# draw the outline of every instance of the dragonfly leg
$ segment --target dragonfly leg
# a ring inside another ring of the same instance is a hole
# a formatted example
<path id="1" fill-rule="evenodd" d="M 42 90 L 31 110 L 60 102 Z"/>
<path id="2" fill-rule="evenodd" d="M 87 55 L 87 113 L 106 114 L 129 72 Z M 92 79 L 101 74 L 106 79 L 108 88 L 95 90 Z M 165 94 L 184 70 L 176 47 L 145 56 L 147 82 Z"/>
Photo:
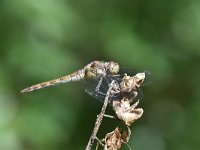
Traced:
<path id="1" fill-rule="evenodd" d="M 93 138 L 97 141 L 97 144 L 99 144 L 104 147 L 104 144 L 102 143 L 103 141 L 97 138 L 97 137 Z M 98 145 L 97 148 L 98 150 Z"/>
<path id="2" fill-rule="evenodd" d="M 103 78 L 101 78 L 98 83 L 93 94 L 96 96 L 101 97 L 103 100 L 105 98 L 106 94 L 100 91 L 100 87 L 101 87 L 103 82 Z"/>
<path id="3" fill-rule="evenodd" d="M 99 81 L 97 86 L 96 87 L 95 91 L 98 92 L 100 88 L 100 87 L 102 84 L 103 79 L 102 77 Z"/>
<path id="4" fill-rule="evenodd" d="M 116 119 L 116 117 L 111 115 L 104 114 L 104 118 L 105 117 L 113 119 Z"/>

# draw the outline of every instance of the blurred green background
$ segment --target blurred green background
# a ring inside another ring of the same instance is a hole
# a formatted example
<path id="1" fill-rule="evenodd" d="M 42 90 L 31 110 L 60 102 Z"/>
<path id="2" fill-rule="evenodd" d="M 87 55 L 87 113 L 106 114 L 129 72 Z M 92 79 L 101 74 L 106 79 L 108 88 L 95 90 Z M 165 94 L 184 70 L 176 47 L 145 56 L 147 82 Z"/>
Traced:
<path id="1" fill-rule="evenodd" d="M 80 83 L 71 83 L 49 88 L 28 94 L 21 94 L 20 90 L 32 84 L 62 76 L 77 70 L 94 60 L 117 61 L 122 67 L 133 68 L 138 68 L 149 70 L 153 76 L 153 83 L 144 88 L 144 98 L 139 104 L 145 111 L 142 118 L 135 123 L 132 128 L 133 133 L 129 143 L 134 150 L 198 150 L 200 146 L 200 49 L 200 0 L 185 0 L 179 1 L 167 0 L 163 1 L 155 0 L 109 0 L 86 0 L 82 1 L 74 0 L 15 0 L 11 1 L 1 0 L 0 5 L 0 150 L 64 150 L 69 149 L 80 150 L 84 149 L 93 128 L 96 116 L 100 111 L 102 104 L 85 93 Z M 99 132 L 99 138 L 102 138 L 104 134 L 113 130 L 120 122 L 105 118 Z M 109 113 L 113 113 L 111 108 L 108 108 Z M 129 149 L 125 145 L 123 149 Z"/>

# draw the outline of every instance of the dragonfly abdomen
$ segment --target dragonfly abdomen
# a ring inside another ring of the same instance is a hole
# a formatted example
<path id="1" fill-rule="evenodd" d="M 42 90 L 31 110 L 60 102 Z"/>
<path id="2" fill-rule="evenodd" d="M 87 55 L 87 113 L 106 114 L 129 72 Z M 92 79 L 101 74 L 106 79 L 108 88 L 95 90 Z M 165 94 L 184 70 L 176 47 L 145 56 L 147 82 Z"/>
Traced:
<path id="1" fill-rule="evenodd" d="M 30 92 L 32 91 L 41 89 L 47 87 L 62 83 L 65 83 L 73 81 L 78 81 L 82 79 L 82 77 L 83 79 L 85 75 L 83 70 L 78 70 L 80 71 L 77 71 L 69 75 L 65 76 L 52 80 L 48 81 L 33 85 L 29 87 L 28 87 L 21 91 L 21 93 L 25 93 Z"/>

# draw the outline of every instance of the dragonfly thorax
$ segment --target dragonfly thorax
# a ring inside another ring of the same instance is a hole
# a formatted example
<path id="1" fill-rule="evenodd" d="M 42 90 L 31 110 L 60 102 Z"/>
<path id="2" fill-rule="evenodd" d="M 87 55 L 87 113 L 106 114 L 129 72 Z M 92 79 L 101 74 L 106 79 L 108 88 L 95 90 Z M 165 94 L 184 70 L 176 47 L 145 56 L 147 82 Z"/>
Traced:
<path id="1" fill-rule="evenodd" d="M 92 68 L 88 70 L 85 70 L 85 77 L 90 78 L 103 77 L 107 76 L 106 75 L 105 72 L 107 71 L 100 69 L 96 68 Z"/>
<path id="2" fill-rule="evenodd" d="M 104 63 L 100 61 L 95 61 L 85 66 L 84 71 L 85 69 L 85 77 L 90 78 L 101 77 L 105 77 L 106 75 L 106 70 L 105 63 Z"/>
<path id="3" fill-rule="evenodd" d="M 86 66 L 85 67 L 85 76 L 89 78 L 101 77 L 105 77 L 107 75 L 114 75 L 118 73 L 119 71 L 119 65 L 116 63 L 112 61 L 111 62 L 95 61 L 91 63 Z"/>

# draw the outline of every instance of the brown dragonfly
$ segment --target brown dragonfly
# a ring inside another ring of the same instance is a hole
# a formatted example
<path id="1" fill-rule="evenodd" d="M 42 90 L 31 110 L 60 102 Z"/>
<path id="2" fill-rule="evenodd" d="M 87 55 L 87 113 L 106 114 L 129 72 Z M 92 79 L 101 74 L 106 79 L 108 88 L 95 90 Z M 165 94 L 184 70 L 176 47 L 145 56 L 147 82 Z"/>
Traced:
<path id="1" fill-rule="evenodd" d="M 138 71 L 131 69 L 122 69 L 120 68 L 118 63 L 112 61 L 108 62 L 100 61 L 93 61 L 85 66 L 84 68 L 77 71 L 68 75 L 55 79 L 37 84 L 33 85 L 22 90 L 21 93 L 25 93 L 41 89 L 47 87 L 55 85 L 62 83 L 66 83 L 74 81 L 81 81 L 85 92 L 97 99 L 101 101 L 103 101 L 106 95 L 106 93 L 109 87 L 109 84 L 114 80 L 118 82 L 119 83 L 121 83 L 122 79 L 125 74 L 132 76 L 137 75 Z M 145 80 L 143 84 L 143 86 L 149 83 L 149 79 L 150 73 L 146 71 L 145 72 Z M 140 96 L 142 97 L 142 92 L 140 92 Z M 120 95 L 114 95 L 116 96 L 114 97 L 118 96 Z"/>

